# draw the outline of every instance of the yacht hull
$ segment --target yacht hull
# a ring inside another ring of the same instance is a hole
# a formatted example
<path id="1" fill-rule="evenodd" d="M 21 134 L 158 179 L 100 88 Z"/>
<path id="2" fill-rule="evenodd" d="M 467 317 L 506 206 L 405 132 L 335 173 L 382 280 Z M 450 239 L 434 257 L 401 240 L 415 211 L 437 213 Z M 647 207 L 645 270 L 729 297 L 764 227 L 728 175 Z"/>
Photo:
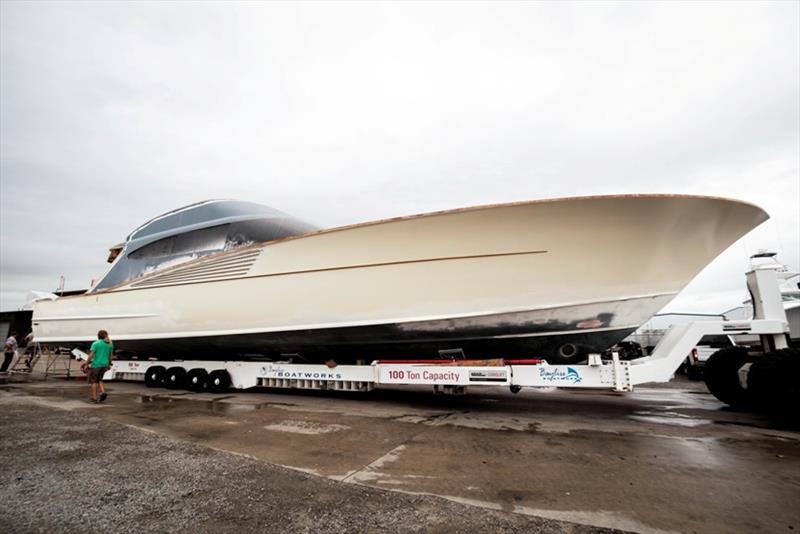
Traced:
<path id="1" fill-rule="evenodd" d="M 300 361 L 319 361 L 334 360 L 338 363 L 351 363 L 381 359 L 437 357 L 440 351 L 459 349 L 470 359 L 513 358 L 521 355 L 546 357 L 553 361 L 568 359 L 558 351 L 567 345 L 574 360 L 587 352 L 603 350 L 621 340 L 635 330 L 636 325 L 626 324 L 623 308 L 638 304 L 629 302 L 622 306 L 618 303 L 606 303 L 532 312 L 521 312 L 455 319 L 363 326 L 306 329 L 286 331 L 158 339 L 143 339 L 115 341 L 117 348 L 131 356 L 150 357 L 161 359 L 220 359 L 220 355 L 237 359 L 281 359 L 294 358 Z M 596 309 L 608 310 L 597 314 Z M 623 317 L 609 310 L 623 313 Z"/>
<path id="2" fill-rule="evenodd" d="M 340 362 L 392 358 L 430 358 L 447 349 L 463 349 L 467 358 L 553 357 L 567 343 L 595 351 L 615 344 L 669 302 L 699 271 L 735 241 L 768 217 L 760 208 L 742 202 L 706 197 L 648 195 L 560 199 L 471 208 L 382 221 L 322 231 L 220 253 L 101 291 L 35 303 L 33 320 L 34 336 L 41 343 L 85 347 L 100 329 L 108 330 L 118 350 L 156 358 L 279 358 L 291 353 L 309 361 L 335 359 Z"/>

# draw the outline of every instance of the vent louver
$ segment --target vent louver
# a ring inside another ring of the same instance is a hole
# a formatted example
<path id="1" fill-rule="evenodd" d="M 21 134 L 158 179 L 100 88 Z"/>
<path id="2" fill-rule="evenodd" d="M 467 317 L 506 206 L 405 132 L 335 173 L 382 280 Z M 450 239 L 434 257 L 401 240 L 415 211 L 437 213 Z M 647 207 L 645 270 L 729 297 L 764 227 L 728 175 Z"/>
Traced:
<path id="1" fill-rule="evenodd" d="M 167 285 L 213 281 L 246 276 L 259 255 L 263 249 L 249 250 L 228 254 L 206 260 L 193 263 L 184 267 L 180 267 L 162 274 L 150 276 L 138 282 L 133 283 L 130 287 L 137 288 L 153 287 Z"/>

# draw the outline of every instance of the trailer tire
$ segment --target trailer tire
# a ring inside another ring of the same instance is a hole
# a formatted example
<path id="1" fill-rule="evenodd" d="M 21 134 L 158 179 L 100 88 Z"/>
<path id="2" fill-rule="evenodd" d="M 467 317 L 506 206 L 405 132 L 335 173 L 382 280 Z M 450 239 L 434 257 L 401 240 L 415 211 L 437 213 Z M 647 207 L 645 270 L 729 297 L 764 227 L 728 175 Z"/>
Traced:
<path id="1" fill-rule="evenodd" d="M 566 343 L 558 347 L 553 356 L 553 364 L 576 364 L 583 360 L 586 360 L 586 356 L 588 352 L 585 347 L 571 343 Z"/>
<path id="2" fill-rule="evenodd" d="M 758 409 L 766 412 L 775 413 L 787 412 L 796 408 L 800 403 L 800 351 L 793 349 L 782 349 L 758 357 L 750 367 L 747 379 L 748 390 L 754 405 Z"/>
<path id="3" fill-rule="evenodd" d="M 181 367 L 172 367 L 165 372 L 164 383 L 167 388 L 174 389 L 179 389 L 183 388 L 186 382 L 186 377 L 187 373 L 185 369 Z"/>
<path id="4" fill-rule="evenodd" d="M 187 373 L 186 382 L 188 389 L 194 391 L 202 391 L 206 389 L 208 380 L 208 372 L 204 369 L 196 368 L 191 370 Z"/>
<path id="5" fill-rule="evenodd" d="M 164 378 L 166 374 L 166 369 L 162 366 L 153 366 L 148 368 L 145 374 L 145 383 L 147 387 L 164 387 Z"/>
<path id="6" fill-rule="evenodd" d="M 703 373 L 707 388 L 718 400 L 733 407 L 741 408 L 747 405 L 749 396 L 747 390 L 743 388 L 739 380 L 738 370 L 749 361 L 747 347 L 728 347 L 713 353 L 706 362 Z"/>
<path id="7" fill-rule="evenodd" d="M 216 393 L 223 393 L 227 391 L 231 384 L 230 374 L 224 369 L 222 370 L 217 370 L 213 371 L 208 375 L 207 386 L 210 391 Z"/>

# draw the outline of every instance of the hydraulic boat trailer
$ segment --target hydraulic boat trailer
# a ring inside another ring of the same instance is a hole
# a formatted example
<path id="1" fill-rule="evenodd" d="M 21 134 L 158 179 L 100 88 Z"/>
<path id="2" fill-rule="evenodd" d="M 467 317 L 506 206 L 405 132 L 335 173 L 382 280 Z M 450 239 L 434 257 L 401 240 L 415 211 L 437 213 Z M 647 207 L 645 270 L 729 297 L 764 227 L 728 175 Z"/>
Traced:
<path id="1" fill-rule="evenodd" d="M 258 387 L 306 389 L 366 392 L 379 385 L 430 385 L 437 393 L 462 394 L 468 386 L 506 386 L 516 393 L 523 387 L 598 388 L 622 392 L 632 391 L 639 384 L 668 381 L 704 335 L 758 334 L 762 341 L 761 357 L 765 358 L 769 353 L 778 354 L 794 369 L 800 361 L 798 350 L 787 348 L 789 328 L 778 285 L 778 277 L 785 277 L 785 268 L 777 264 L 754 267 L 746 275 L 754 306 L 754 319 L 746 321 L 703 321 L 673 325 L 649 356 L 629 361 L 621 361 L 615 352 L 610 359 L 602 359 L 600 354 L 589 354 L 587 363 L 576 365 L 550 365 L 544 360 L 431 360 L 377 361 L 365 365 L 305 364 L 282 362 L 183 360 L 167 361 L 115 359 L 104 379 L 143 381 L 149 386 L 217 392 Z M 751 369 L 759 359 L 744 347 L 733 347 L 734 351 L 723 349 L 709 358 L 706 381 L 711 392 L 726 404 L 737 404 L 743 401 L 752 382 L 748 377 Z M 87 358 L 85 353 L 74 349 L 73 354 L 80 359 Z M 770 380 L 767 389 L 775 388 L 774 380 Z"/>

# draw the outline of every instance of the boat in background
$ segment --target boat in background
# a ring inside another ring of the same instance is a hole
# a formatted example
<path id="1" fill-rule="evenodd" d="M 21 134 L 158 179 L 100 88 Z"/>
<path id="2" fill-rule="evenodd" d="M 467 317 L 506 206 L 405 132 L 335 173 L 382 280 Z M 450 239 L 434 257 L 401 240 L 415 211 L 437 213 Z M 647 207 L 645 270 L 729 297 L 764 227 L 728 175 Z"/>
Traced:
<path id="1" fill-rule="evenodd" d="M 703 268 L 737 240 L 769 217 L 762 209 L 744 202 L 712 197 L 669 195 L 627 195 L 565 198 L 473 207 L 377 221 L 323 230 L 266 206 L 230 200 L 207 201 L 176 210 L 145 223 L 111 251 L 111 270 L 85 294 L 35 302 L 32 327 L 38 343 L 87 348 L 99 329 L 109 330 L 117 350 L 147 359 L 252 359 L 350 363 L 403 358 L 429 359 L 457 353 L 467 358 L 540 357 L 552 362 L 575 362 L 588 352 L 599 352 L 619 342 L 670 301 Z"/>

